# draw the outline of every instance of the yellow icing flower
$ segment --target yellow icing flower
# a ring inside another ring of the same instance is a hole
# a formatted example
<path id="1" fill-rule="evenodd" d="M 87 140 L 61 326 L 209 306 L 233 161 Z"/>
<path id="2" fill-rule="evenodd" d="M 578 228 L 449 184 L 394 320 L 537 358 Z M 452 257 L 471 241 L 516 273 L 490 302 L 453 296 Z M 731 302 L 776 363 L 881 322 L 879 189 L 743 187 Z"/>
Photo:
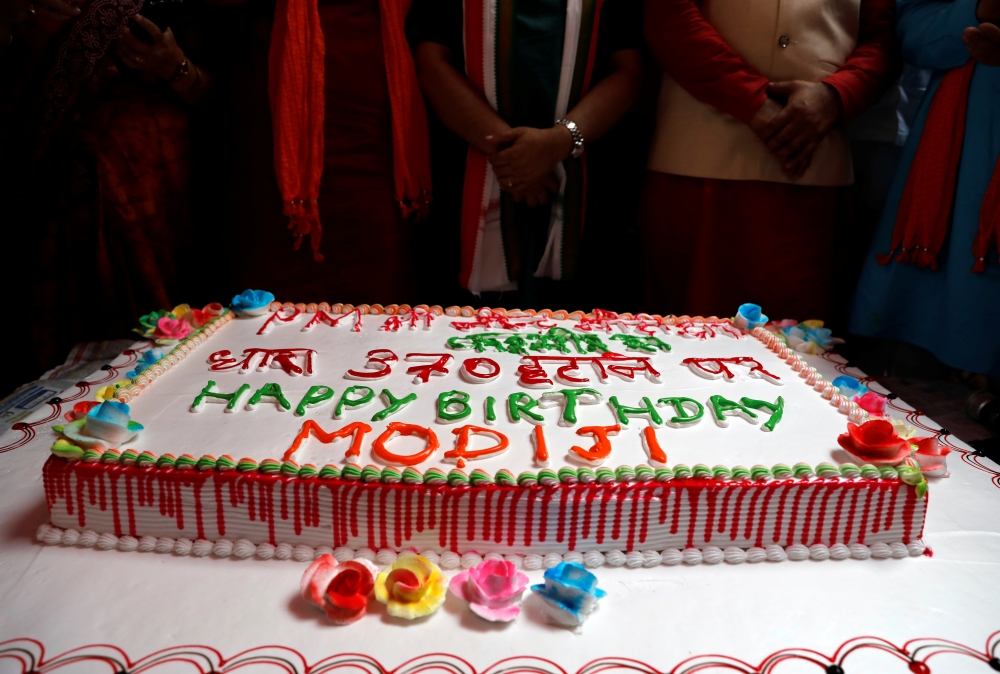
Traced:
<path id="1" fill-rule="evenodd" d="M 888 418 L 896 433 L 900 438 L 905 440 L 914 437 L 916 433 L 916 429 L 898 418 Z"/>
<path id="2" fill-rule="evenodd" d="M 392 616 L 410 620 L 429 615 L 437 610 L 445 601 L 448 582 L 440 568 L 422 556 L 409 552 L 405 552 L 400 554 L 395 562 L 385 570 L 379 573 L 375 581 L 375 596 L 378 601 L 387 605 L 387 612 Z"/>
<path id="3" fill-rule="evenodd" d="M 799 323 L 799 326 L 816 329 L 824 327 L 824 321 L 816 319 L 809 319 L 811 320 L 806 320 Z"/>
<path id="4" fill-rule="evenodd" d="M 171 313 L 173 314 L 176 319 L 180 319 L 185 314 L 191 310 L 190 306 L 187 304 L 182 304 L 175 307 L 174 308 Z"/>
<path id="5" fill-rule="evenodd" d="M 129 386 L 131 382 L 127 380 L 120 380 L 112 384 L 99 388 L 95 393 L 95 399 L 99 402 L 103 402 L 107 400 L 114 400 L 116 391 L 120 388 L 124 388 Z"/>

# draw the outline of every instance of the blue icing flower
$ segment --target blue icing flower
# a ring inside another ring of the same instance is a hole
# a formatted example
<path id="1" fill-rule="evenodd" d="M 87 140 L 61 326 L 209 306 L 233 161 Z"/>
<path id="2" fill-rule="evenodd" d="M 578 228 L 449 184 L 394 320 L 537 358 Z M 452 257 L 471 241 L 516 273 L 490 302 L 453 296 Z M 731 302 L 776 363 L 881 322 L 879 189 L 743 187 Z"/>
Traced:
<path id="1" fill-rule="evenodd" d="M 137 361 L 135 369 L 126 373 L 127 378 L 132 379 L 154 365 L 164 357 L 164 350 L 158 347 L 153 348 L 141 353 Z"/>
<path id="2" fill-rule="evenodd" d="M 270 292 L 259 290 L 252 290 L 248 289 L 242 293 L 233 297 L 231 304 L 238 316 L 245 317 L 252 317 L 262 315 L 268 311 L 270 305 L 275 299 L 274 295 Z"/>
<path id="3" fill-rule="evenodd" d="M 591 612 L 596 609 L 598 600 L 605 596 L 606 592 L 597 587 L 597 578 L 580 564 L 571 562 L 564 562 L 544 572 L 545 583 L 531 586 L 532 591 L 542 600 L 546 615 L 549 620 L 562 626 L 573 627 L 581 625 Z"/>
<path id="4" fill-rule="evenodd" d="M 140 424 L 129 419 L 130 408 L 127 404 L 112 400 L 107 400 L 89 411 L 86 416 L 65 426 L 62 432 L 64 436 L 78 445 L 84 447 L 110 446 L 115 447 L 134 438 L 144 427 Z"/>
<path id="5" fill-rule="evenodd" d="M 769 320 L 767 316 L 763 314 L 760 306 L 755 304 L 748 303 L 740 305 L 735 320 L 736 326 L 743 330 L 748 331 L 766 324 Z"/>
<path id="6" fill-rule="evenodd" d="M 840 394 L 850 399 L 863 395 L 868 392 L 868 388 L 857 379 L 850 376 L 839 376 L 832 381 L 832 384 L 839 389 Z"/>

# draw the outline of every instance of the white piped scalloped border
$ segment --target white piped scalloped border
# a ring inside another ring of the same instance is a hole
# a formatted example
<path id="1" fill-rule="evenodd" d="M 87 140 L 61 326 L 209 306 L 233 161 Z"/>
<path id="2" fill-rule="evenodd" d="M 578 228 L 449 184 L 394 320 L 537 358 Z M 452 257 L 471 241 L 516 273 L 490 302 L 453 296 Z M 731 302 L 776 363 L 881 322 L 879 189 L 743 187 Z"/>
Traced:
<path id="1" fill-rule="evenodd" d="M 510 554 L 488 553 L 484 559 L 504 559 L 513 563 L 517 568 L 531 571 L 555 567 L 562 562 L 576 562 L 593 569 L 605 566 L 630 568 L 727 563 L 731 564 L 814 560 L 879 559 L 915 557 L 923 555 L 926 549 L 922 542 L 916 541 L 906 544 L 900 542 L 865 544 L 804 545 L 798 544 L 787 546 L 771 545 L 764 548 L 714 547 L 623 552 L 615 550 L 602 553 L 598 551 L 537 554 Z M 356 551 L 346 547 L 331 548 L 324 546 L 255 544 L 246 539 L 210 541 L 203 539 L 141 537 L 65 529 L 46 523 L 38 528 L 35 538 L 46 545 L 91 548 L 129 552 L 152 552 L 182 556 L 275 559 L 309 562 L 324 554 L 330 554 L 340 561 L 362 558 L 382 566 L 390 565 L 398 555 L 391 549 L 372 550 L 364 547 Z M 420 554 L 447 570 L 469 569 L 483 561 L 484 556 L 471 552 L 460 555 L 450 551 L 443 553 L 428 550 Z"/>

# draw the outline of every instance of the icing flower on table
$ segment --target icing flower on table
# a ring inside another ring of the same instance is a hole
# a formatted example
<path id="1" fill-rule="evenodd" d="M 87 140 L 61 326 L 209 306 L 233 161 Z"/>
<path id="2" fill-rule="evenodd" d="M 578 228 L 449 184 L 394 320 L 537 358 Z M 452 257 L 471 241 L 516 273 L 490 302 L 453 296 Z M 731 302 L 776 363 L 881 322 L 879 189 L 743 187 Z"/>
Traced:
<path id="1" fill-rule="evenodd" d="M 768 317 L 762 314 L 761 306 L 748 303 L 740 306 L 734 321 L 735 326 L 742 330 L 749 331 L 757 327 L 765 325 L 768 321 Z"/>
<path id="2" fill-rule="evenodd" d="M 783 335 L 785 329 L 791 327 L 798 325 L 798 321 L 791 319 L 784 319 L 780 321 L 770 321 L 763 327 L 773 333 L 782 333 Z"/>
<path id="3" fill-rule="evenodd" d="M 913 457 L 924 475 L 935 477 L 948 475 L 946 457 L 952 450 L 945 446 L 935 436 L 916 438 L 912 443 L 917 449 Z"/>
<path id="4" fill-rule="evenodd" d="M 64 417 L 68 422 L 72 422 L 84 418 L 91 409 L 101 404 L 102 401 L 83 401 L 75 404 L 72 410 L 64 415 Z"/>
<path id="5" fill-rule="evenodd" d="M 390 567 L 378 574 L 375 583 L 375 596 L 377 600 L 387 605 L 387 612 L 394 617 L 410 620 L 433 614 L 443 603 L 446 596 L 448 581 L 438 566 L 421 556 L 411 552 L 402 552 Z"/>
<path id="6" fill-rule="evenodd" d="M 885 416 L 887 399 L 871 391 L 855 398 L 854 401 L 863 409 L 872 415 L 880 416 Z"/>
<path id="7" fill-rule="evenodd" d="M 78 419 L 63 427 L 53 427 L 59 432 L 72 444 L 84 448 L 104 449 L 110 447 L 116 447 L 133 439 L 144 427 L 140 424 L 129 419 L 130 408 L 127 404 L 112 400 L 107 400 L 94 407 L 83 418 Z M 58 441 L 52 450 L 61 446 Z"/>
<path id="8" fill-rule="evenodd" d="M 191 324 L 193 328 L 199 328 L 205 325 L 214 318 L 221 314 L 223 310 L 222 304 L 213 303 L 205 306 L 203 309 L 191 309 L 183 315 L 184 320 Z"/>
<path id="9" fill-rule="evenodd" d="M 928 487 L 926 479 L 919 464 L 913 457 L 909 457 L 903 463 L 896 467 L 899 478 L 902 482 L 915 488 L 915 495 L 919 498 L 924 498 L 927 492 Z"/>
<path id="10" fill-rule="evenodd" d="M 469 603 L 470 610 L 484 619 L 495 622 L 510 622 L 519 615 L 521 598 L 529 580 L 527 576 L 518 572 L 514 564 L 508 561 L 488 559 L 482 562 L 475 567 L 461 572 L 453 577 L 449 585 L 451 592 Z"/>
<path id="11" fill-rule="evenodd" d="M 905 422 L 899 419 L 892 417 L 887 417 L 887 420 L 892 424 L 895 431 L 898 436 L 903 439 L 906 440 L 913 438 L 916 433 L 916 429 Z"/>
<path id="12" fill-rule="evenodd" d="M 129 386 L 131 382 L 124 380 L 120 380 L 112 384 L 101 387 L 95 391 L 95 398 L 97 402 L 103 402 L 109 400 L 113 400 L 118 389 Z"/>
<path id="13" fill-rule="evenodd" d="M 859 426 L 853 423 L 848 423 L 848 433 L 842 434 L 838 437 L 838 444 L 854 458 L 863 463 L 870 463 L 878 465 L 896 465 L 905 460 L 912 452 L 911 444 L 897 435 L 891 422 L 879 419 L 869 421 Z"/>
<path id="14" fill-rule="evenodd" d="M 597 578 L 582 565 L 571 562 L 563 562 L 544 572 L 544 584 L 531 585 L 531 589 L 542 600 L 546 616 L 552 622 L 561 626 L 572 627 L 580 626 L 597 607 L 598 601 L 607 593 L 597 587 Z"/>
<path id="15" fill-rule="evenodd" d="M 323 554 L 306 569 L 300 583 L 301 596 L 308 602 L 325 611 L 330 621 L 336 625 L 346 625 L 355 622 L 365 615 L 367 611 L 368 597 L 375 585 L 375 577 L 378 572 L 377 567 L 370 561 L 360 558 L 339 563 L 330 554 Z"/>
<path id="16" fill-rule="evenodd" d="M 233 297 L 231 305 L 239 317 L 253 317 L 260 316 L 268 312 L 270 304 L 276 299 L 272 293 L 265 291 L 248 289 L 242 293 Z"/>
<path id="17" fill-rule="evenodd" d="M 158 347 L 155 347 L 142 352 L 139 356 L 136 363 L 135 369 L 126 373 L 126 376 L 131 379 L 137 376 L 155 364 L 164 357 L 164 350 Z"/>
<path id="18" fill-rule="evenodd" d="M 868 388 L 857 379 L 850 376 L 843 375 L 837 377 L 832 381 L 832 385 L 838 388 L 841 395 L 851 400 L 857 397 L 868 393 Z"/>
<path id="19" fill-rule="evenodd" d="M 832 348 L 837 341 L 832 336 L 832 330 L 823 327 L 823 321 L 809 320 L 782 329 L 788 347 L 800 352 L 812 354 L 821 354 Z"/>
<path id="20" fill-rule="evenodd" d="M 159 319 L 166 316 L 170 316 L 170 312 L 166 310 L 157 310 L 141 317 L 139 320 L 141 326 L 147 330 L 143 331 L 136 331 L 146 335 L 151 335 L 157 326 Z"/>
<path id="21" fill-rule="evenodd" d="M 160 318 L 154 331 L 154 335 L 159 343 L 164 340 L 177 341 L 185 338 L 191 333 L 192 327 L 190 323 L 181 319 L 173 318 L 168 315 Z"/>

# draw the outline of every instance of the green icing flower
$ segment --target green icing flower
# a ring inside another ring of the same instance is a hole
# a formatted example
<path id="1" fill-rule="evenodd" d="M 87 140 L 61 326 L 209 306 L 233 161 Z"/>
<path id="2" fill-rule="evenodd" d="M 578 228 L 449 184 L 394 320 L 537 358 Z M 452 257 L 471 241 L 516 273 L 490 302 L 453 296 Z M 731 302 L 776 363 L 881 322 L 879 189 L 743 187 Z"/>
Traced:
<path id="1" fill-rule="evenodd" d="M 595 479 L 600 484 L 608 484 L 615 481 L 615 473 L 610 469 L 606 467 L 599 467 L 595 472 Z"/>
<path id="2" fill-rule="evenodd" d="M 248 458 L 243 458 L 238 461 L 237 466 L 237 470 L 240 472 L 254 472 L 258 470 L 258 465 L 256 461 L 252 459 Z"/>
<path id="3" fill-rule="evenodd" d="M 319 471 L 315 465 L 311 464 L 306 464 L 301 466 L 298 472 L 298 477 L 302 479 L 315 478 L 319 473 Z"/>
<path id="4" fill-rule="evenodd" d="M 325 464 L 319 471 L 319 478 L 324 479 L 336 479 L 340 477 L 341 473 L 340 469 L 336 466 L 331 464 Z"/>
<path id="5" fill-rule="evenodd" d="M 697 479 L 709 479 L 713 477 L 714 473 L 706 464 L 696 464 L 692 470 L 693 477 Z"/>
<path id="6" fill-rule="evenodd" d="M 440 469 L 432 467 L 425 472 L 424 477 L 424 484 L 432 486 L 439 486 L 447 483 L 447 475 Z"/>
<path id="7" fill-rule="evenodd" d="M 128 466 L 134 465 L 139 456 L 139 452 L 134 449 L 127 449 L 123 451 L 119 459 L 122 464 Z"/>
<path id="8" fill-rule="evenodd" d="M 401 478 L 403 483 L 411 485 L 416 485 L 423 484 L 423 476 L 417 468 L 407 467 L 402 471 Z"/>
<path id="9" fill-rule="evenodd" d="M 401 481 L 402 477 L 400 470 L 392 466 L 387 466 L 381 470 L 381 481 L 385 484 L 397 484 Z"/>
<path id="10" fill-rule="evenodd" d="M 268 458 L 261 461 L 258 467 L 258 471 L 262 474 L 269 475 L 279 473 L 281 470 L 281 463 L 275 459 Z"/>
<path id="11" fill-rule="evenodd" d="M 614 477 L 619 482 L 628 483 L 635 480 L 635 471 L 631 466 L 625 465 L 621 465 L 615 470 Z"/>
<path id="12" fill-rule="evenodd" d="M 355 464 L 346 464 L 341 472 L 341 479 L 347 481 L 357 481 L 361 480 L 362 474 L 362 469 Z"/>
<path id="13" fill-rule="evenodd" d="M 771 471 L 765 466 L 757 464 L 750 469 L 750 478 L 754 481 L 766 481 L 772 479 Z"/>
<path id="14" fill-rule="evenodd" d="M 217 465 L 217 459 L 211 455 L 204 455 L 198 459 L 196 466 L 197 470 L 202 471 L 215 470 Z"/>
<path id="15" fill-rule="evenodd" d="M 855 478 L 859 476 L 861 472 L 858 466 L 852 463 L 848 462 L 840 466 L 840 472 L 843 477 L 848 478 Z"/>
<path id="16" fill-rule="evenodd" d="M 517 485 L 521 487 L 532 487 L 537 485 L 538 481 L 537 475 L 534 472 L 526 471 L 519 474 L 517 478 Z"/>
<path id="17" fill-rule="evenodd" d="M 470 483 L 469 478 L 464 472 L 456 468 L 451 470 L 447 475 L 447 482 L 450 487 L 468 487 Z"/>
<path id="18" fill-rule="evenodd" d="M 280 472 L 285 475 L 292 476 L 297 476 L 299 471 L 300 467 L 297 463 L 291 460 L 283 460 L 280 465 Z"/>
<path id="19" fill-rule="evenodd" d="M 81 460 L 87 463 L 96 463 L 100 461 L 102 457 L 102 452 L 93 448 L 89 448 L 84 450 L 82 455 Z"/>
<path id="20" fill-rule="evenodd" d="M 688 479 L 692 477 L 692 472 L 690 468 L 684 464 L 678 464 L 673 467 L 674 474 L 676 479 Z"/>
<path id="21" fill-rule="evenodd" d="M 772 473 L 775 478 L 783 480 L 788 479 L 794 476 L 793 470 L 785 464 L 779 463 L 772 467 Z"/>
<path id="22" fill-rule="evenodd" d="M 107 449 L 102 453 L 101 458 L 101 462 L 107 464 L 113 464 L 118 463 L 121 455 L 121 451 L 114 449 Z"/>
<path id="23" fill-rule="evenodd" d="M 220 471 L 224 471 L 235 470 L 237 467 L 237 463 L 230 455 L 222 455 L 216 462 L 216 468 Z"/>
<path id="24" fill-rule="evenodd" d="M 193 469 L 197 464 L 197 459 L 189 454 L 183 454 L 175 460 L 175 470 L 184 470 Z"/>
<path id="25" fill-rule="evenodd" d="M 825 479 L 839 478 L 841 474 L 839 469 L 833 465 L 827 462 L 821 462 L 816 467 L 816 473 L 818 477 Z"/>
<path id="26" fill-rule="evenodd" d="M 880 478 L 881 474 L 875 466 L 871 464 L 863 464 L 860 468 L 860 473 L 862 478 L 871 480 Z"/>
<path id="27" fill-rule="evenodd" d="M 500 486 L 514 486 L 517 484 L 517 480 L 511 472 L 507 469 L 501 469 L 496 474 L 496 484 Z"/>
<path id="28" fill-rule="evenodd" d="M 811 466 L 801 462 L 795 464 L 792 469 L 795 477 L 798 479 L 807 479 L 812 477 L 815 475 Z"/>
<path id="29" fill-rule="evenodd" d="M 470 481 L 472 485 L 477 487 L 482 486 L 490 485 L 494 483 L 493 477 L 489 475 L 489 473 L 480 468 L 475 468 L 470 475 Z"/>
<path id="30" fill-rule="evenodd" d="M 887 465 L 883 465 L 878 467 L 879 472 L 882 479 L 891 480 L 897 479 L 899 476 L 899 474 L 895 468 Z"/>
<path id="31" fill-rule="evenodd" d="M 655 469 L 655 478 L 657 482 L 668 482 L 674 479 L 674 472 L 670 469 L 666 467 L 660 467 Z"/>
<path id="32" fill-rule="evenodd" d="M 577 477 L 582 484 L 593 484 L 596 480 L 596 473 L 592 468 L 584 466 L 577 469 Z"/>
<path id="33" fill-rule="evenodd" d="M 57 456 L 71 461 L 80 460 L 83 456 L 84 452 L 83 448 L 73 444 L 64 438 L 59 438 L 52 446 L 50 451 Z"/>
<path id="34" fill-rule="evenodd" d="M 156 467 L 160 469 L 171 468 L 175 466 L 177 459 L 172 454 L 168 453 L 162 455 L 157 459 L 156 463 Z"/>
<path id="35" fill-rule="evenodd" d="M 554 471 L 548 468 L 544 468 L 538 472 L 538 482 L 542 485 L 548 487 L 558 486 L 559 482 L 558 474 Z"/>
<path id="36" fill-rule="evenodd" d="M 577 471 L 569 467 L 564 467 L 559 469 L 557 474 L 560 482 L 564 484 L 571 485 L 576 484 L 579 480 Z"/>
<path id="37" fill-rule="evenodd" d="M 723 481 L 732 479 L 733 475 L 732 471 L 728 467 L 721 465 L 715 465 L 712 469 L 714 479 Z"/>
<path id="38" fill-rule="evenodd" d="M 377 466 L 369 465 L 363 468 L 360 473 L 361 481 L 367 484 L 381 483 L 382 472 Z"/>

